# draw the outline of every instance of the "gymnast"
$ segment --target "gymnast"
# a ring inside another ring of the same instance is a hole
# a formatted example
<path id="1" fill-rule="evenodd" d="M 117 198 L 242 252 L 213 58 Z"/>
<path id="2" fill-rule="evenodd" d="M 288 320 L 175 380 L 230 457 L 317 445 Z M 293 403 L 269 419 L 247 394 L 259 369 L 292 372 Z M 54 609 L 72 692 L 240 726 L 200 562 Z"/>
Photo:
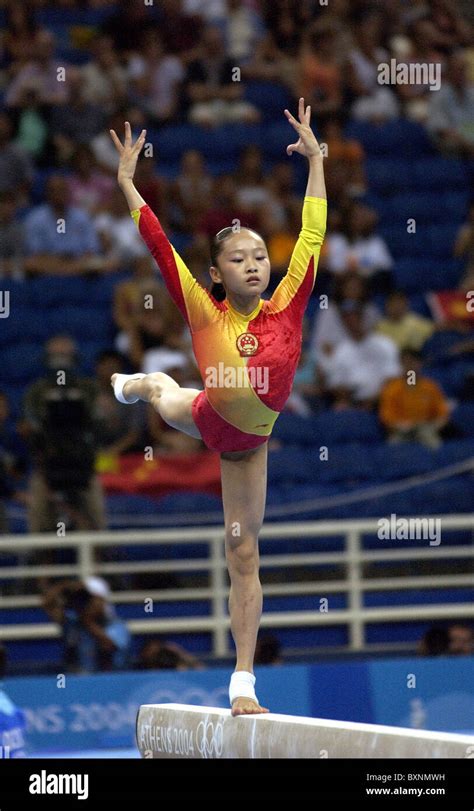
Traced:
<path id="1" fill-rule="evenodd" d="M 236 664 L 230 680 L 229 694 L 232 716 L 269 712 L 257 700 L 253 669 L 254 655 L 262 608 L 262 591 L 259 575 L 258 539 L 265 512 L 268 441 L 276 420 L 289 397 L 301 350 L 303 317 L 314 283 L 326 222 L 327 205 L 322 154 L 310 124 L 311 108 L 299 99 L 298 121 L 288 110 L 284 112 L 298 139 L 287 147 L 288 156 L 295 152 L 307 157 L 309 174 L 302 210 L 302 226 L 287 272 L 268 301 L 261 298 L 269 283 L 270 263 L 266 245 L 260 234 L 235 222 L 222 230 L 212 239 L 210 278 L 224 287 L 226 298 L 218 302 L 193 276 L 168 240 L 157 218 L 133 185 L 133 180 L 138 157 L 147 137 L 144 129 L 133 144 L 130 123 L 125 121 L 125 139 L 123 145 L 114 130 L 109 131 L 119 154 L 118 183 L 124 194 L 137 227 L 158 266 L 170 294 L 190 328 L 193 348 L 205 390 L 182 388 L 165 373 L 112 375 L 111 381 L 116 398 L 122 403 L 149 402 L 169 426 L 202 440 L 206 446 L 220 454 L 222 497 L 225 521 L 225 550 L 230 582 L 229 608 L 231 629 L 236 649 Z"/>

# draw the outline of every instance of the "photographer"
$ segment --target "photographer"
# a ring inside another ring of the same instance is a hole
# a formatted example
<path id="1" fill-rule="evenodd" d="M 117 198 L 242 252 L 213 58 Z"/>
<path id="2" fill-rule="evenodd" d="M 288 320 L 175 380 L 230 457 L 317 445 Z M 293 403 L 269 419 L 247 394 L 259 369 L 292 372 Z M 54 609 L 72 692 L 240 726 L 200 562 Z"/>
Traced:
<path id="1" fill-rule="evenodd" d="M 60 335 L 47 340 L 45 355 L 47 376 L 36 381 L 26 392 L 24 432 L 32 447 L 34 467 L 30 482 L 29 532 L 56 531 L 58 520 L 64 520 L 68 527 L 81 530 L 105 528 L 106 523 L 102 487 L 94 469 L 97 444 L 97 419 L 96 410 L 97 388 L 94 381 L 78 376 L 76 346 L 68 335 Z"/>
<path id="2" fill-rule="evenodd" d="M 49 588 L 44 594 L 42 604 L 50 619 L 61 625 L 64 648 L 63 666 L 68 673 L 87 673 L 119 669 L 127 667 L 130 642 L 130 635 L 125 623 L 118 618 L 113 605 L 109 602 L 110 592 L 109 586 L 102 578 L 89 577 L 82 581 L 63 581 Z"/>

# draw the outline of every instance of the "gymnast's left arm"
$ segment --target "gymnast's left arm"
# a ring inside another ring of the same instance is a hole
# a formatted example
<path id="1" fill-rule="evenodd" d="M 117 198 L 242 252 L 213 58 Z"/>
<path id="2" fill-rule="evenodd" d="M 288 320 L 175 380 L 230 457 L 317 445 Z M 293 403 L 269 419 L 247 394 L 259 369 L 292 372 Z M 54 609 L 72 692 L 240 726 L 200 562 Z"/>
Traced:
<path id="1" fill-rule="evenodd" d="M 298 140 L 287 147 L 287 154 L 292 155 L 295 151 L 307 158 L 309 172 L 302 213 L 302 227 L 290 261 L 288 271 L 272 297 L 273 308 L 280 310 L 287 306 L 297 293 L 301 293 L 298 300 L 303 304 L 307 301 L 314 285 L 321 247 L 325 236 L 327 213 L 327 198 L 324 175 L 323 157 L 317 140 L 310 126 L 311 107 L 307 106 L 305 111 L 304 98 L 299 99 L 299 122 L 285 109 L 285 115 L 298 134 Z"/>

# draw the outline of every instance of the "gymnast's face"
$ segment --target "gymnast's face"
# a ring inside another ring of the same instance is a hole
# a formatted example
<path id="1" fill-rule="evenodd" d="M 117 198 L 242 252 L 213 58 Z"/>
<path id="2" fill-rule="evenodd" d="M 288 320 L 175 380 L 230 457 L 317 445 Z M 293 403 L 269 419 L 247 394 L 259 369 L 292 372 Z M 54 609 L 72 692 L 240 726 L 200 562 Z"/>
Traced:
<path id="1" fill-rule="evenodd" d="M 252 297 L 261 294 L 268 286 L 270 274 L 270 261 L 265 243 L 261 237 L 253 231 L 248 229 L 242 229 L 224 240 L 217 262 L 217 267 L 211 267 L 211 276 L 214 282 L 219 282 L 223 284 L 225 289 L 236 295 Z"/>

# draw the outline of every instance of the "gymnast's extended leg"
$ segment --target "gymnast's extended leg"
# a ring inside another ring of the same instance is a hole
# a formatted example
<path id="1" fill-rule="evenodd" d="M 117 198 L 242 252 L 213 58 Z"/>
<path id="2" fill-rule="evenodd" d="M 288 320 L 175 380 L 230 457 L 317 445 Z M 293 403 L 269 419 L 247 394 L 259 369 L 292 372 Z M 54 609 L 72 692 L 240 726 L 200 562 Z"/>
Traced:
<path id="1" fill-rule="evenodd" d="M 133 402 L 134 397 L 149 402 L 167 424 L 174 428 L 200 440 L 201 436 L 192 416 L 192 403 L 199 393 L 197 389 L 180 387 L 173 378 L 161 372 L 157 372 L 126 380 L 120 390 L 126 400 Z M 125 379 L 124 375 L 113 374 L 111 380 L 112 387 L 116 388 L 117 378 Z"/>

